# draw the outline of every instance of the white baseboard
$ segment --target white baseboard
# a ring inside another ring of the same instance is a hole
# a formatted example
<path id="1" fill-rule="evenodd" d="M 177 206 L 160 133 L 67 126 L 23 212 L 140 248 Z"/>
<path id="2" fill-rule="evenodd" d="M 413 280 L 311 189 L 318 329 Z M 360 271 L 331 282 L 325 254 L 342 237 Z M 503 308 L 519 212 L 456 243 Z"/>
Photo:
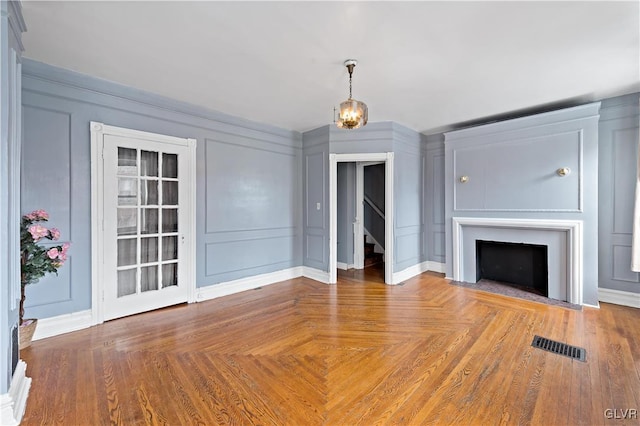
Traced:
<path id="1" fill-rule="evenodd" d="M 329 272 L 319 270 L 311 267 L 303 266 L 302 269 L 302 276 L 324 283 L 330 283 L 330 276 Z"/>
<path id="2" fill-rule="evenodd" d="M 598 288 L 598 295 L 599 301 L 609 303 L 632 307 L 636 308 L 640 308 L 640 293 L 635 293 L 605 288 Z"/>
<path id="3" fill-rule="evenodd" d="M 343 270 L 347 270 L 355 268 L 355 264 L 349 264 L 342 262 L 337 262 L 337 268 Z"/>
<path id="4" fill-rule="evenodd" d="M 427 271 L 431 271 L 440 273 L 444 273 L 445 268 L 445 264 L 430 261 L 426 261 L 407 268 L 399 272 L 393 273 L 393 280 L 392 284 L 398 284 L 404 281 Z"/>
<path id="5" fill-rule="evenodd" d="M 0 395 L 0 425 L 9 426 L 19 425 L 25 412 L 28 395 L 32 379 L 26 376 L 26 362 L 19 360 L 10 385 L 9 392 L 5 394 Z"/>
<path id="6" fill-rule="evenodd" d="M 325 283 L 329 282 L 329 273 L 312 268 L 299 266 L 270 273 L 249 277 L 196 289 L 196 301 L 199 302 L 236 293 L 303 276 Z M 37 340 L 83 329 L 88 328 L 96 324 L 92 316 L 91 310 L 87 310 L 38 320 L 38 324 L 32 340 Z"/>
<path id="7" fill-rule="evenodd" d="M 427 261 L 427 270 L 439 273 L 446 273 L 446 264 L 444 263 L 437 262 L 431 261 Z"/>
<path id="8" fill-rule="evenodd" d="M 428 262 L 423 262 L 418 264 L 417 264 L 398 272 L 394 272 L 392 275 L 392 285 L 398 284 L 404 281 L 422 273 L 428 270 L 427 266 Z"/>
<path id="9" fill-rule="evenodd" d="M 303 275 L 303 267 L 294 267 L 291 268 L 264 274 L 243 278 L 236 280 L 225 282 L 196 289 L 196 301 L 200 302 L 241 292 L 258 288 L 264 286 L 287 280 L 299 277 Z"/>
<path id="10" fill-rule="evenodd" d="M 95 325 L 91 310 L 84 310 L 86 311 L 81 311 L 49 318 L 39 319 L 37 327 L 33 337 L 33 341 L 37 340 L 87 328 Z"/>

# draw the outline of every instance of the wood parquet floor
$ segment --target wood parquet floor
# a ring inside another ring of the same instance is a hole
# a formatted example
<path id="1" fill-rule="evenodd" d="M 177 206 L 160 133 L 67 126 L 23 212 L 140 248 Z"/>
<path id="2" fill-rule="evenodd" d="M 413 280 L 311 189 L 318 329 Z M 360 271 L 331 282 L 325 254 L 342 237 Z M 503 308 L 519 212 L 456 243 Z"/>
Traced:
<path id="1" fill-rule="evenodd" d="M 640 411 L 640 310 L 607 304 L 598 309 L 573 310 L 524 301 L 451 285 L 437 274 L 425 273 L 398 286 L 384 286 L 379 268 L 340 273 L 337 286 L 300 278 L 197 304 L 179 306 L 112 321 L 84 330 L 38 341 L 21 352 L 33 380 L 23 424 L 99 425 L 103 424 L 226 425 L 366 425 L 389 424 L 417 425 L 444 424 L 481 425 L 502 424 L 562 425 L 593 424 L 640 424 L 629 409 Z M 530 347 L 534 334 L 586 348 L 586 364 Z"/>

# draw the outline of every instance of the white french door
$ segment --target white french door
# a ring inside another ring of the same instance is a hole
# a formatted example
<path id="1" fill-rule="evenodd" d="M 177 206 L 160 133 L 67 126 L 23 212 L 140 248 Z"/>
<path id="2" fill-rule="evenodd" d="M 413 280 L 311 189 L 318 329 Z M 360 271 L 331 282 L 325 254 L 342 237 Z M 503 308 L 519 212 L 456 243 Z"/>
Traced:
<path id="1" fill-rule="evenodd" d="M 104 131 L 99 137 L 102 182 L 98 189 L 101 208 L 102 226 L 99 251 L 103 256 L 99 274 L 98 303 L 101 307 L 97 322 L 121 317 L 189 301 L 194 286 L 191 261 L 192 225 L 192 198 L 193 140 L 176 138 L 103 126 Z"/>

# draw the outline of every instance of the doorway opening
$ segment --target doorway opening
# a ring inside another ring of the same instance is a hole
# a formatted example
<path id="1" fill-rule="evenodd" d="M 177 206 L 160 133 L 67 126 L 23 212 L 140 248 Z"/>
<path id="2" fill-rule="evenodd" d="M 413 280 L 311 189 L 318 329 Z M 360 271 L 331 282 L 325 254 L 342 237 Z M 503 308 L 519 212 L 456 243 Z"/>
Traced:
<path id="1" fill-rule="evenodd" d="M 356 208 L 355 219 L 352 224 L 352 229 L 349 233 L 353 235 L 353 267 L 357 269 L 364 269 L 365 257 L 365 238 L 375 246 L 374 238 L 380 247 L 384 249 L 384 282 L 393 285 L 393 153 L 366 153 L 362 154 L 330 154 L 330 226 L 329 283 L 337 283 L 338 248 L 338 163 L 356 163 Z M 370 214 L 366 209 L 373 210 L 372 206 L 366 206 L 364 191 L 364 167 L 379 164 L 384 170 L 384 189 L 380 198 L 384 208 L 379 208 L 375 215 L 383 212 L 382 222 L 378 221 L 376 237 L 366 237 L 364 227 L 365 215 Z M 346 262 L 341 262 L 342 267 Z"/>
<path id="2" fill-rule="evenodd" d="M 384 162 L 338 162 L 337 167 L 337 268 L 343 270 L 360 270 L 366 267 L 377 265 L 376 269 L 381 276 L 381 281 L 384 281 L 384 265 L 378 265 L 384 262 L 385 244 L 385 166 Z"/>

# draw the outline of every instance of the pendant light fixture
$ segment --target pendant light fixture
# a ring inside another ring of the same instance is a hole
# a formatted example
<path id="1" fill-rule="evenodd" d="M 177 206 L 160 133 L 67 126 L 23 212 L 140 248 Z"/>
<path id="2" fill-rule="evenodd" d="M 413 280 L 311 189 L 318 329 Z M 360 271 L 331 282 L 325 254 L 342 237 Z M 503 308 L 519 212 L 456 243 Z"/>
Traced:
<path id="1" fill-rule="evenodd" d="M 368 108 L 365 103 L 352 98 L 352 78 L 353 70 L 357 64 L 357 60 L 349 59 L 344 62 L 344 64 L 348 70 L 349 74 L 349 98 L 340 104 L 339 115 L 336 124 L 338 128 L 353 129 L 359 128 L 367 124 L 368 118 Z"/>

